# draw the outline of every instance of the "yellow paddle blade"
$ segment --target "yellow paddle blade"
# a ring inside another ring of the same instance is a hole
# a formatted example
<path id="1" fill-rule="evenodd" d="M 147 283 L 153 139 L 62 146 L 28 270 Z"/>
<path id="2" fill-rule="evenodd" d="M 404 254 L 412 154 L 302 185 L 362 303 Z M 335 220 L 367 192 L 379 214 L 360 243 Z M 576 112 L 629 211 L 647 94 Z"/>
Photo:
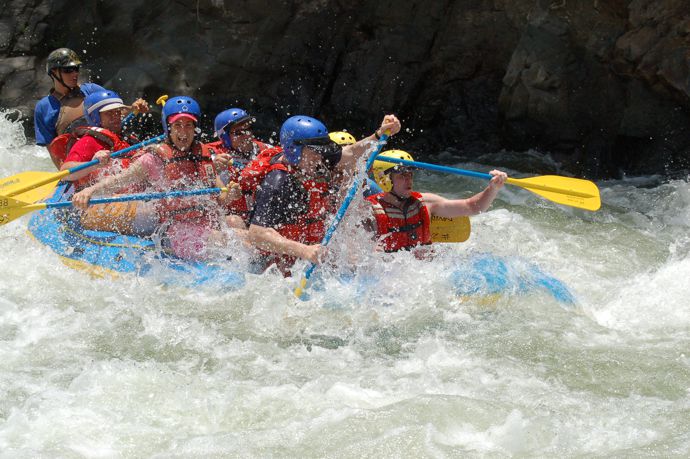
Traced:
<path id="1" fill-rule="evenodd" d="M 56 183 L 61 179 L 69 175 L 69 171 L 53 172 L 31 171 L 27 171 L 0 180 L 0 195 L 9 197 L 23 195 L 22 200 L 28 202 L 33 202 L 44 198 L 52 194 Z"/>
<path id="2" fill-rule="evenodd" d="M 55 191 L 58 182 L 52 182 L 29 191 L 24 192 L 20 194 L 13 195 L 11 196 L 22 201 L 31 203 L 41 201 L 53 195 Z M 4 194 L 1 190 L 0 194 Z"/>
<path id="3" fill-rule="evenodd" d="M 295 288 L 293 294 L 294 292 L 295 297 L 300 298 L 302 297 L 303 292 L 306 288 L 307 284 L 307 278 L 303 276 L 299 283 L 298 287 Z"/>
<path id="4" fill-rule="evenodd" d="M 592 211 L 598 210 L 601 206 L 600 194 L 597 186 L 592 182 L 587 180 L 575 178 L 551 175 L 546 175 L 520 179 L 508 178 L 506 183 L 524 188 L 556 203 Z"/>
<path id="5" fill-rule="evenodd" d="M 431 238 L 433 243 L 453 243 L 464 242 L 469 238 L 471 230 L 471 225 L 468 217 L 464 217 L 446 218 L 433 215 L 431 217 Z"/>
<path id="6" fill-rule="evenodd" d="M 8 223 L 30 212 L 46 208 L 46 204 L 44 203 L 33 204 L 22 201 L 6 196 L 0 196 L 0 226 Z"/>

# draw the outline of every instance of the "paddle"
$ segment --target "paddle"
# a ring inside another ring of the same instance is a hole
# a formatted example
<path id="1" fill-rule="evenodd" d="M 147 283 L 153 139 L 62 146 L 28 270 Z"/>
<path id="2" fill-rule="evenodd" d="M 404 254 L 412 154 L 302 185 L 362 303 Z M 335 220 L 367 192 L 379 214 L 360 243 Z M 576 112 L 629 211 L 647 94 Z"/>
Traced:
<path id="1" fill-rule="evenodd" d="M 96 159 L 63 171 L 57 172 L 51 172 L 29 171 L 14 175 L 3 180 L 0 184 L 0 193 L 5 196 L 11 197 L 26 193 L 28 191 L 36 189 L 52 182 L 56 182 L 65 177 L 71 174 L 93 166 L 100 162 Z M 162 141 L 166 136 L 160 135 L 129 147 L 115 152 L 110 155 L 111 158 L 115 158 L 137 149 L 141 148 L 150 144 Z M 30 198 L 39 199 L 46 197 L 46 195 L 35 197 L 40 193 L 36 193 Z M 49 195 L 49 188 L 45 187 L 44 190 L 48 190 Z M 28 198 L 29 194 L 24 196 Z"/>
<path id="2" fill-rule="evenodd" d="M 524 188 L 532 192 L 556 203 L 592 211 L 598 210 L 601 205 L 599 189 L 593 182 L 587 180 L 553 175 L 538 176 L 521 179 L 508 178 L 506 183 Z M 471 171 L 428 163 L 391 158 L 384 156 L 377 158 L 382 161 L 436 171 L 490 180 L 493 177 L 489 174 Z"/>
<path id="3" fill-rule="evenodd" d="M 51 203 L 33 203 L 22 201 L 13 197 L 0 195 L 0 226 L 8 223 L 28 213 L 38 210 L 70 207 L 74 204 L 70 201 Z M 89 205 L 103 204 L 115 202 L 138 201 L 147 201 L 157 199 L 180 197 L 220 193 L 228 190 L 225 188 L 205 188 L 193 190 L 149 193 L 142 193 L 118 196 L 109 198 L 99 198 L 90 200 Z"/>
<path id="4" fill-rule="evenodd" d="M 326 246 L 329 243 L 332 236 L 346 212 L 351 202 L 359 190 L 362 180 L 356 174 L 355 179 L 348 192 L 345 198 L 337 212 L 320 245 Z M 367 160 L 366 164 L 365 171 L 369 171 L 381 150 L 386 143 L 390 133 L 387 131 L 381 136 L 375 149 Z M 297 298 L 301 297 L 304 289 L 306 289 L 307 283 L 317 265 L 311 262 L 303 276 L 298 286 L 294 289 L 294 294 Z"/>

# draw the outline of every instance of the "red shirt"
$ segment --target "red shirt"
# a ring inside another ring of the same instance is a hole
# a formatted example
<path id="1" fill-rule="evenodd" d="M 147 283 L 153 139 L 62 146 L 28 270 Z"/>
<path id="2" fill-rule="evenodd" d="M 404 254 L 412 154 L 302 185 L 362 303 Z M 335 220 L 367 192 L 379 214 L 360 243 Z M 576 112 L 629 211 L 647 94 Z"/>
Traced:
<path id="1" fill-rule="evenodd" d="M 71 148 L 64 162 L 86 162 L 91 161 L 94 157 L 95 153 L 101 150 L 106 150 L 110 151 L 110 147 L 106 144 L 89 135 L 85 135 L 78 140 Z"/>

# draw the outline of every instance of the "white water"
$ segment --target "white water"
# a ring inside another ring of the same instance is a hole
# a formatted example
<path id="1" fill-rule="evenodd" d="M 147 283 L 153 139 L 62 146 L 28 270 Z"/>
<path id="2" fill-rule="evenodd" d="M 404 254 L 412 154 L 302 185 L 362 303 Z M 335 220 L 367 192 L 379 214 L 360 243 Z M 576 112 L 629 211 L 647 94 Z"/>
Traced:
<path id="1" fill-rule="evenodd" d="M 305 303 L 292 298 L 295 282 L 272 275 L 250 277 L 246 286 L 235 292 L 160 286 L 155 278 L 93 279 L 62 264 L 55 254 L 26 235 L 26 216 L 0 229 L 0 458 L 31 457 L 397 457 L 538 456 L 687 457 L 690 453 L 690 285 L 690 188 L 685 180 L 655 185 L 654 178 L 600 184 L 604 206 L 597 214 L 556 206 L 521 189 L 506 187 L 490 212 L 473 219 L 472 238 L 456 251 L 481 251 L 531 261 L 568 284 L 578 301 L 576 308 L 564 308 L 545 294 L 507 296 L 491 304 L 454 297 L 437 277 L 447 267 L 406 260 L 380 268 L 388 273 L 383 286 L 362 298 L 343 285 L 328 283 Z M 20 125 L 0 119 L 0 178 L 28 170 L 53 170 L 44 149 L 26 144 Z M 420 173 L 417 188 L 465 197 L 482 188 L 481 181 Z M 332 242 L 335 254 L 358 240 L 345 231 Z"/>

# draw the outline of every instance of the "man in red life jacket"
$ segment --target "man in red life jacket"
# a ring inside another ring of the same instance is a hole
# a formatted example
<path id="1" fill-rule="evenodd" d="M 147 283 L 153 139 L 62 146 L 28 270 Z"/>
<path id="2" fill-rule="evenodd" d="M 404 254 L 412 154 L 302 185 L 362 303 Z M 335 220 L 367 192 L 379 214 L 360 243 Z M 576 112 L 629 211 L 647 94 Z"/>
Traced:
<path id="1" fill-rule="evenodd" d="M 331 140 L 325 125 L 318 120 L 301 114 L 285 121 L 280 130 L 280 147 L 265 151 L 242 172 L 240 185 L 243 189 L 255 186 L 258 180 L 261 184 L 256 188 L 255 205 L 250 221 L 249 240 L 256 248 L 271 254 L 257 262 L 259 271 L 275 262 L 285 275 L 297 257 L 316 263 L 320 262 L 325 253 L 325 248 L 320 243 L 325 234 L 326 227 L 335 209 L 330 176 L 352 176 L 359 158 L 369 151 L 376 139 L 386 131 L 393 135 L 400 131 L 400 123 L 394 115 L 387 115 L 376 133 L 351 145 L 342 147 Z"/>
<path id="2" fill-rule="evenodd" d="M 256 139 L 252 133 L 251 126 L 254 120 L 245 110 L 238 108 L 230 108 L 218 114 L 214 122 L 215 135 L 220 139 L 207 145 L 213 157 L 217 167 L 221 169 L 219 175 L 223 183 L 238 182 L 241 172 L 247 164 L 262 152 L 272 147 Z M 227 214 L 226 219 L 227 225 L 234 228 L 247 229 L 249 212 L 253 204 L 251 192 L 243 195 L 238 199 L 228 203 L 225 209 Z"/>
<path id="3" fill-rule="evenodd" d="M 106 176 L 117 173 L 130 164 L 132 154 L 110 161 L 110 153 L 129 147 L 128 143 L 121 139 L 121 122 L 125 111 L 130 109 L 114 91 L 102 90 L 89 95 L 84 101 L 84 113 L 88 126 L 76 127 L 72 134 L 80 137 L 71 147 L 60 170 L 67 170 L 95 159 L 99 160 L 99 164 L 67 176 L 66 180 L 74 182 L 75 189 L 78 191 Z M 143 202 L 122 202 L 91 206 L 81 215 L 81 224 L 86 229 L 118 232 L 124 234 L 149 234 L 153 229 L 152 211 L 151 206 Z M 125 193 L 139 190 L 118 190 Z M 147 111 L 149 106 L 145 105 Z"/>
<path id="4" fill-rule="evenodd" d="M 386 252 L 395 252 L 401 250 L 410 250 L 417 247 L 431 244 L 430 220 L 432 215 L 449 218 L 476 215 L 487 210 L 506 181 L 508 175 L 495 169 L 490 172 L 493 177 L 485 190 L 467 199 L 447 199 L 432 193 L 421 193 L 413 191 L 413 169 L 408 167 L 378 160 L 373 163 L 372 170 L 375 180 L 384 192 L 367 197 L 373 208 L 374 224 L 379 248 Z M 389 157 L 410 161 L 414 161 L 411 155 L 401 150 L 391 150 L 381 153 L 380 157 Z"/>
<path id="5" fill-rule="evenodd" d="M 111 193 L 123 187 L 134 185 L 150 185 L 160 191 L 184 190 L 224 186 L 216 174 L 215 167 L 208 149 L 197 140 L 197 127 L 201 112 L 198 102 L 187 96 L 177 96 L 167 100 L 162 113 L 162 123 L 167 139 L 162 143 L 149 148 L 133 162 L 131 166 L 120 173 L 106 178 L 74 195 L 72 200 L 77 208 L 85 209 L 94 193 Z M 226 200 L 235 200 L 241 196 L 239 190 L 232 183 L 228 185 L 231 191 L 221 193 L 220 197 L 207 195 L 156 200 L 155 205 L 164 246 L 180 259 L 201 260 L 211 257 L 212 248 L 226 246 L 226 235 L 220 231 L 222 216 L 218 205 Z"/>

